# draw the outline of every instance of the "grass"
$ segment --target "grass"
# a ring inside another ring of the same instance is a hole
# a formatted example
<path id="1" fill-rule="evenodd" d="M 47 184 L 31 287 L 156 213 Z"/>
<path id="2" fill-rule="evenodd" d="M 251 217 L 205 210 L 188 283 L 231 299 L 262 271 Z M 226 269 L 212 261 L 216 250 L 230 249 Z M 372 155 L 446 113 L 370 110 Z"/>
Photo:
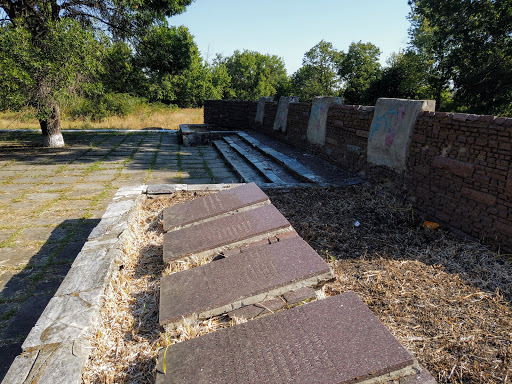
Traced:
<path id="1" fill-rule="evenodd" d="M 161 109 L 153 110 L 147 106 L 141 106 L 133 113 L 126 116 L 112 116 L 97 122 L 70 119 L 65 116 L 62 119 L 61 125 L 63 129 L 127 129 L 134 130 L 163 128 L 164 129 L 178 129 L 180 124 L 203 124 L 203 108 L 186 108 L 168 111 Z M 33 117 L 34 113 L 28 109 L 20 112 L 6 112 L 0 113 L 0 129 L 40 129 L 39 122 Z"/>

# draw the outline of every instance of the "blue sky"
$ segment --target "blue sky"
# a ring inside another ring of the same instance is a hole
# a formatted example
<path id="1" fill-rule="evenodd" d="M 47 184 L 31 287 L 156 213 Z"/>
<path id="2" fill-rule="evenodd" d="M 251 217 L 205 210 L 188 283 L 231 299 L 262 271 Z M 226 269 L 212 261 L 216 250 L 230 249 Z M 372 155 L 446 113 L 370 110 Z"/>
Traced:
<path id="1" fill-rule="evenodd" d="M 193 35 L 203 57 L 211 60 L 217 52 L 229 57 L 236 49 L 246 49 L 278 55 L 284 59 L 289 75 L 300 68 L 304 54 L 322 39 L 331 42 L 336 49 L 346 51 L 352 41 L 372 42 L 382 50 L 381 63 L 384 64 L 389 55 L 407 46 L 409 21 L 405 18 L 410 10 L 406 0 L 311 0 L 195 0 L 185 13 L 168 19 L 170 25 L 186 25 Z"/>

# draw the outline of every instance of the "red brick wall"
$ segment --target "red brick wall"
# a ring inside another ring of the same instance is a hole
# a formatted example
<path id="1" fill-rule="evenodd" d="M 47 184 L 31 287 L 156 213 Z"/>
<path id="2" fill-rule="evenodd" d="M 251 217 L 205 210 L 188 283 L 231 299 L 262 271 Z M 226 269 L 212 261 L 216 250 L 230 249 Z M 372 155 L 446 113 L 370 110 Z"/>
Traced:
<path id="1" fill-rule="evenodd" d="M 510 167 L 512 158 L 512 119 L 484 116 L 435 112 L 425 112 L 419 116 L 415 126 L 409 154 L 406 181 L 407 192 L 413 197 L 417 209 L 431 219 L 439 221 L 474 237 L 501 244 L 505 249 L 512 249 L 512 168 Z"/>
<path id="2" fill-rule="evenodd" d="M 222 128 L 243 130 L 248 128 L 247 124 L 249 112 L 249 105 L 253 102 L 241 101 L 206 100 L 204 106 L 204 120 L 205 124 L 213 124 Z"/>
<path id="3" fill-rule="evenodd" d="M 273 123 L 277 109 L 277 103 L 266 103 L 264 124 L 254 123 L 257 102 L 206 101 L 205 106 L 205 122 L 230 127 L 242 126 L 256 130 L 327 159 L 355 173 L 364 170 L 370 180 L 388 179 L 405 188 L 415 207 L 424 217 L 441 223 L 468 235 L 500 246 L 505 250 L 512 251 L 512 119 L 508 118 L 436 112 L 422 112 L 414 127 L 409 153 L 407 170 L 405 174 L 397 174 L 385 167 L 373 167 L 366 163 L 367 140 L 375 107 L 353 106 L 334 106 L 330 108 L 327 119 L 326 144 L 322 147 L 309 144 L 306 138 L 311 103 L 296 103 L 290 105 L 286 133 L 273 131 Z"/>

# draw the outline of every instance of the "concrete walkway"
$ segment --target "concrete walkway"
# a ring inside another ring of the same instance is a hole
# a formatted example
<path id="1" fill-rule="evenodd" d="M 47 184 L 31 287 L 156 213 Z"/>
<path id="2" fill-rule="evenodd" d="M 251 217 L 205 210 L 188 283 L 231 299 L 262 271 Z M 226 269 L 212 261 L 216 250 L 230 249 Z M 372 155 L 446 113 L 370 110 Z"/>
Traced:
<path id="1" fill-rule="evenodd" d="M 3 378 L 15 356 L 21 352 L 21 344 L 56 291 L 87 238 L 91 230 L 95 227 L 118 188 L 125 185 L 185 183 L 190 184 L 223 183 L 238 182 L 237 177 L 212 147 L 179 147 L 174 133 L 141 131 L 130 133 L 69 131 L 64 133 L 67 146 L 62 149 L 50 149 L 33 146 L 41 141 L 40 132 L 0 131 L 0 380 Z"/>

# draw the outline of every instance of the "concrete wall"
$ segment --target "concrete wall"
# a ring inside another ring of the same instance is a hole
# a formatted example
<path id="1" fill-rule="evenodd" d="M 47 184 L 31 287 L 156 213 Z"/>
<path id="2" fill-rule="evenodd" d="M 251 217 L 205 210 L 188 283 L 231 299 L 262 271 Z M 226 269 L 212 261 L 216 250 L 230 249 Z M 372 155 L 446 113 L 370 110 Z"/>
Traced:
<path id="1" fill-rule="evenodd" d="M 250 129 L 263 133 L 329 160 L 355 173 L 364 172 L 369 179 L 377 181 L 389 180 L 399 187 L 404 187 L 416 209 L 424 218 L 439 222 L 460 232 L 499 246 L 504 250 L 512 251 L 512 119 L 499 117 L 437 112 L 421 112 L 415 122 L 408 151 L 407 166 L 404 172 L 398 173 L 387 167 L 370 165 L 367 161 L 368 139 L 374 113 L 374 106 L 333 106 L 329 109 L 326 126 L 326 140 L 323 146 L 310 144 L 306 139 L 311 103 L 298 103 L 290 104 L 287 123 L 287 132 L 273 131 L 272 127 L 277 109 L 277 102 L 266 103 L 263 125 L 254 121 L 258 102 L 222 101 L 206 101 L 205 106 L 205 122 L 229 128 Z"/>

